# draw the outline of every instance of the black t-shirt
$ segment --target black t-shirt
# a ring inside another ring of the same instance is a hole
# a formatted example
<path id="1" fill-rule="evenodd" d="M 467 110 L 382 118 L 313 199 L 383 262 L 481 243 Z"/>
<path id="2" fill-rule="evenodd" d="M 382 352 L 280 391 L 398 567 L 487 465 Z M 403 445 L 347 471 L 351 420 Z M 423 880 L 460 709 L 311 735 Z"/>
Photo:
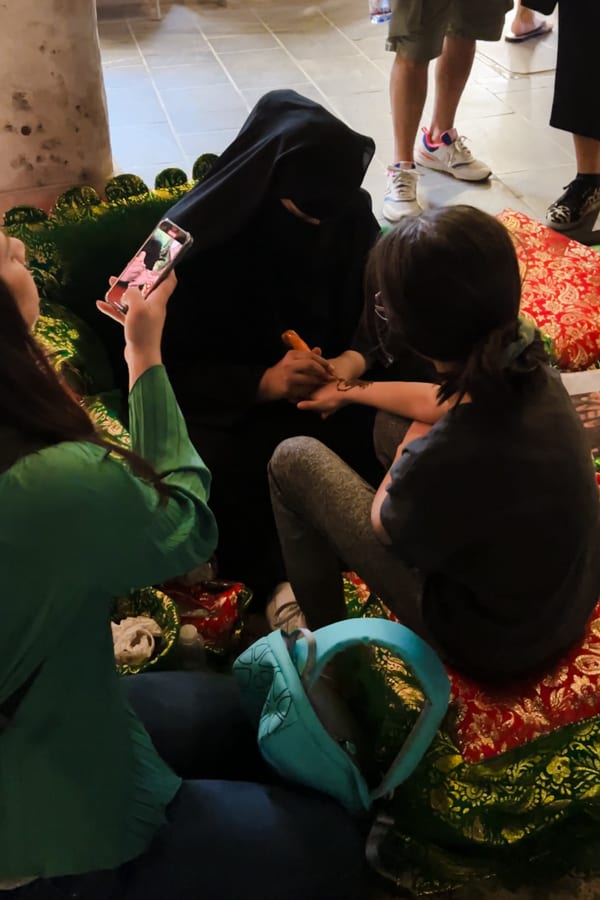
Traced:
<path id="1" fill-rule="evenodd" d="M 424 574 L 423 613 L 426 624 L 448 661 L 462 671 L 480 678 L 517 677 L 537 670 L 579 639 L 600 592 L 600 537 L 598 492 L 582 426 L 558 377 L 548 369 L 537 378 L 534 386 L 512 404 L 492 412 L 463 403 L 437 423 L 427 436 L 411 443 L 393 469 L 391 483 L 381 509 L 381 521 L 399 556 Z"/>

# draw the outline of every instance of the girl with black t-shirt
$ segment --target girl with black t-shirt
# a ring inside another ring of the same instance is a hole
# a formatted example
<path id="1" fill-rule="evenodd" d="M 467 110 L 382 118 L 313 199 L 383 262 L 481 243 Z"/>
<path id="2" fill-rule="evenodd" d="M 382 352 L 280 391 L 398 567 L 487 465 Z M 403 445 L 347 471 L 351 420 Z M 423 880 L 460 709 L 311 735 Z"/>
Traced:
<path id="1" fill-rule="evenodd" d="M 582 427 L 557 373 L 549 367 L 536 329 L 519 319 L 521 284 L 518 262 L 509 232 L 495 218 L 468 206 L 431 210 L 405 221 L 379 241 L 370 258 L 371 275 L 379 289 L 373 308 L 387 353 L 406 345 L 434 363 L 439 385 L 339 382 L 326 385 L 300 406 L 327 415 L 349 402 L 366 404 L 413 419 L 377 492 L 330 451 L 312 438 L 292 438 L 279 445 L 270 463 L 271 494 L 289 580 L 299 607 L 295 622 L 292 605 L 284 616 L 290 625 L 304 617 L 313 628 L 346 616 L 340 574 L 343 566 L 356 570 L 403 622 L 430 641 L 447 661 L 470 675 L 494 679 L 521 676 L 549 663 L 581 637 L 600 590 L 599 503 L 593 468 Z M 291 605 L 290 590 L 280 594 Z"/>

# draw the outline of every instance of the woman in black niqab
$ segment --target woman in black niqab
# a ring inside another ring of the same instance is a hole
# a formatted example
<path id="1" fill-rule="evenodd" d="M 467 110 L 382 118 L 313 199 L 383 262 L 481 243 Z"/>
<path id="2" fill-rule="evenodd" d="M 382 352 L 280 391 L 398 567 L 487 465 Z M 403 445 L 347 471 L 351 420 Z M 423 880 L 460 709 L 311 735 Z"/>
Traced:
<path id="1" fill-rule="evenodd" d="M 243 580 L 263 596 L 285 575 L 270 506 L 266 470 L 271 454 L 281 440 L 297 434 L 316 435 L 369 480 L 378 481 L 380 473 L 372 449 L 372 411 L 350 406 L 326 421 L 297 409 L 294 402 L 314 390 L 325 370 L 310 356 L 287 355 L 280 335 L 294 328 L 312 348 L 318 347 L 328 359 L 351 347 L 363 306 L 363 281 L 366 258 L 379 232 L 368 195 L 360 186 L 375 149 L 372 140 L 355 132 L 322 107 L 292 90 L 267 93 L 257 104 L 234 141 L 219 158 L 207 179 L 185 196 L 166 215 L 193 235 L 194 247 L 178 270 L 179 285 L 172 299 L 164 339 L 164 356 L 193 440 L 213 474 L 211 504 L 219 526 L 218 568 L 222 577 Z"/>

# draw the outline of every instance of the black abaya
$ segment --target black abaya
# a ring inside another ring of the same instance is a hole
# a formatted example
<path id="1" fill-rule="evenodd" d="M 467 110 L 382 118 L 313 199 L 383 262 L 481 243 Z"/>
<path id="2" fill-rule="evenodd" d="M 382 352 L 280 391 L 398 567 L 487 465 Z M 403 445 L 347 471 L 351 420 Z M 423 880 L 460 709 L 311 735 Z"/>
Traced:
<path id="1" fill-rule="evenodd" d="M 171 301 L 164 339 L 164 358 L 194 441 L 213 474 L 211 504 L 219 526 L 218 566 L 223 577 L 243 580 L 263 596 L 285 575 L 272 516 L 266 474 L 267 462 L 278 443 L 289 436 L 306 433 L 319 437 L 369 480 L 376 481 L 380 472 L 372 448 L 372 411 L 359 407 L 344 410 L 325 421 L 286 402 L 257 403 L 258 385 L 266 369 L 276 364 L 286 352 L 280 337 L 284 329 L 295 329 L 311 347 L 318 345 L 329 358 L 351 346 L 363 306 L 363 276 L 366 258 L 379 232 L 368 195 L 359 188 L 375 148 L 372 140 L 354 132 L 321 107 L 289 90 L 268 93 L 257 105 L 238 136 L 220 158 L 209 178 L 181 200 L 167 215 L 194 235 L 194 250 L 178 270 L 179 285 Z M 279 201 L 289 197 L 302 211 L 322 221 L 317 227 L 291 214 Z"/>

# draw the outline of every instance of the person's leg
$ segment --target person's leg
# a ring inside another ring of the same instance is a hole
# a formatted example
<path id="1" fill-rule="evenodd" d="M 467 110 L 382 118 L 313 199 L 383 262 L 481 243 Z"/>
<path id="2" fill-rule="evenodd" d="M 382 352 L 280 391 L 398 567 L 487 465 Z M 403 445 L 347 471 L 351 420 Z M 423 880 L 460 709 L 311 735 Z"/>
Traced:
<path id="1" fill-rule="evenodd" d="M 415 158 L 417 163 L 427 168 L 445 172 L 460 180 L 477 182 L 487 180 L 491 174 L 491 169 L 487 164 L 473 157 L 463 138 L 458 133 L 455 127 L 456 112 L 472 67 L 477 40 L 497 40 L 501 37 L 506 11 L 512 7 L 512 0 L 488 0 L 484 3 L 479 0 L 453 0 L 449 16 L 443 51 L 436 67 L 436 92 L 431 127 L 424 135 L 417 149 Z"/>
<path id="2" fill-rule="evenodd" d="M 210 505 L 219 526 L 219 544 L 217 550 L 218 573 L 220 577 L 244 582 L 254 591 L 254 606 L 259 609 L 278 582 L 286 576 L 272 512 L 267 479 L 267 467 L 270 457 L 279 443 L 288 437 L 305 434 L 316 436 L 339 453 L 368 480 L 377 478 L 377 463 L 372 444 L 373 412 L 365 407 L 348 407 L 325 421 L 312 413 L 300 411 L 288 402 L 257 407 L 242 425 L 225 430 L 190 425 L 191 437 L 212 474 Z"/>
<path id="3" fill-rule="evenodd" d="M 588 217 L 600 213 L 600 140 L 593 138 L 574 134 L 573 138 L 577 164 L 577 176 L 566 187 L 563 194 L 549 206 L 546 215 L 546 224 L 559 231 L 572 229 L 582 224 Z"/>
<path id="4" fill-rule="evenodd" d="M 414 161 L 414 146 L 423 111 L 427 93 L 428 75 L 428 61 L 420 62 L 406 57 L 396 52 L 390 75 L 390 94 L 394 140 L 394 161 L 412 165 Z"/>
<path id="5" fill-rule="evenodd" d="M 418 214 L 421 209 L 417 199 L 417 174 L 414 163 L 414 146 L 425 103 L 427 93 L 429 61 L 441 53 L 451 0 L 437 0 L 427 3 L 422 0 L 395 0 L 386 47 L 396 54 L 390 75 L 390 95 L 394 144 L 394 162 L 388 167 L 387 186 L 382 213 L 390 221 L 398 221 L 404 217 Z"/>
<path id="6" fill-rule="evenodd" d="M 434 107 L 429 136 L 434 143 L 439 143 L 446 132 L 450 132 L 454 128 L 457 109 L 472 68 L 475 53 L 476 41 L 468 38 L 448 34 L 445 39 L 443 51 L 436 64 L 435 81 L 436 86 Z"/>
<path id="7" fill-rule="evenodd" d="M 558 49 L 553 104 L 550 122 L 551 126 L 572 133 L 577 163 L 577 176 L 565 189 L 564 193 L 548 207 L 545 222 L 556 230 L 567 231 L 582 224 L 584 220 L 600 211 L 600 119 L 596 105 L 589 101 L 589 85 L 593 83 L 595 75 L 595 56 L 597 52 L 597 36 L 600 29 L 600 5 L 594 0 L 580 0 L 579 3 L 559 3 Z"/>
<path id="8" fill-rule="evenodd" d="M 363 900 L 365 893 L 364 839 L 360 828 L 336 803 L 304 788 L 271 787 L 243 782 L 195 781 L 185 782 L 168 811 L 168 824 L 159 834 L 148 852 L 129 867 L 123 900 L 243 900 Z"/>
<path id="9" fill-rule="evenodd" d="M 393 462 L 397 448 L 404 439 L 407 431 L 411 424 L 411 420 L 379 410 L 376 416 L 373 437 L 376 455 L 384 471 L 388 471 Z"/>
<path id="10" fill-rule="evenodd" d="M 225 778 L 255 780 L 267 780 L 269 771 L 258 751 L 256 733 L 243 711 L 237 686 L 233 678 L 212 673 L 158 672 L 129 676 L 122 679 L 123 688 L 130 704 L 148 732 L 158 753 L 180 777 Z"/>
<path id="11" fill-rule="evenodd" d="M 596 176 L 600 179 L 600 140 L 575 134 L 573 137 L 577 166 L 577 174 Z"/>
<path id="12" fill-rule="evenodd" d="M 538 37 L 548 33 L 552 30 L 552 25 L 543 17 L 534 11 L 528 8 L 523 6 L 521 0 L 517 0 L 514 17 L 511 26 L 512 35 L 507 35 L 507 40 L 517 39 L 517 42 L 534 37 Z"/>
<path id="13" fill-rule="evenodd" d="M 313 629 L 346 617 L 341 574 L 344 566 L 357 572 L 407 626 L 424 635 L 420 611 L 420 581 L 390 549 L 379 542 L 372 529 L 369 515 L 375 491 L 333 453 L 317 441 L 309 438 L 295 438 L 283 442 L 276 450 L 269 465 L 269 476 L 273 508 L 282 546 L 287 573 L 297 600 L 307 618 L 309 627 Z"/>

